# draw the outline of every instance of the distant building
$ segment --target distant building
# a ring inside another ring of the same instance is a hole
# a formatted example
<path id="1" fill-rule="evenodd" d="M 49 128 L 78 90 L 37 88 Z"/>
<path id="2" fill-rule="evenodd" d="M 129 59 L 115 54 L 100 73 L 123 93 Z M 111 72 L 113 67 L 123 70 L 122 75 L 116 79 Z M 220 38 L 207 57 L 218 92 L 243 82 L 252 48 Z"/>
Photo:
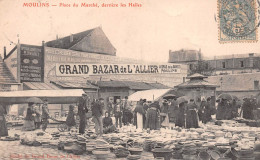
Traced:
<path id="1" fill-rule="evenodd" d="M 260 92 L 260 84 L 259 86 L 260 78 L 260 73 L 247 73 L 243 74 L 235 74 L 225 75 L 211 76 L 206 79 L 209 83 L 215 84 L 219 86 L 216 90 L 217 95 L 221 94 L 222 93 L 226 93 L 237 96 L 240 99 L 242 99 L 246 97 L 249 97 L 258 95 Z"/>
<path id="2" fill-rule="evenodd" d="M 184 64 L 188 65 L 188 69 L 190 70 L 193 69 L 198 62 L 198 61 L 202 59 L 202 57 L 201 50 L 197 51 L 198 50 L 188 50 L 183 49 L 176 51 L 171 51 L 170 49 L 169 54 L 169 58 L 168 62 L 171 63 L 177 63 Z"/>
<path id="3" fill-rule="evenodd" d="M 216 56 L 213 58 L 207 58 L 203 56 L 200 50 L 199 51 L 193 50 L 182 50 L 184 49 L 177 51 L 171 51 L 170 49 L 169 56 L 169 63 L 178 63 L 187 64 L 188 66 L 189 71 L 188 72 L 193 69 L 200 60 L 205 61 L 206 64 L 207 62 L 207 68 L 212 68 L 213 70 L 212 75 L 236 74 L 243 73 L 254 73 L 259 71 L 260 69 L 260 54 L 255 53 L 230 55 L 222 56 Z"/>

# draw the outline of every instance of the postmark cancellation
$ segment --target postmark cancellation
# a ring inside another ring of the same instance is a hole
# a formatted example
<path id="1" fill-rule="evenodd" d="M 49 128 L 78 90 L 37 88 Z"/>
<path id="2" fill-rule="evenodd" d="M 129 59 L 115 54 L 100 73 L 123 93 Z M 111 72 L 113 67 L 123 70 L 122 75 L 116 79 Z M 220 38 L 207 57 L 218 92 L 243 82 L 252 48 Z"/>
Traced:
<path id="1" fill-rule="evenodd" d="M 256 0 L 218 0 L 218 6 L 219 38 L 219 42 L 222 43 L 243 42 L 247 43 L 248 42 L 257 42 L 258 38 L 257 34 L 257 7 Z"/>

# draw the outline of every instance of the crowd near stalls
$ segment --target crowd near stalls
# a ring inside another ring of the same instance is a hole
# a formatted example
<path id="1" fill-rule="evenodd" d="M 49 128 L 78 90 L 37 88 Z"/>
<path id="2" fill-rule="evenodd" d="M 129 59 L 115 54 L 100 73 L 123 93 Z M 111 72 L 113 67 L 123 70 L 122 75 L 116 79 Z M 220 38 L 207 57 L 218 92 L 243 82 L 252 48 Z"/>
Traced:
<path id="1" fill-rule="evenodd" d="M 130 156 L 141 158 L 140 154 L 136 155 L 131 152 L 133 149 L 140 152 L 153 152 L 154 157 L 163 157 L 167 159 L 174 156 L 180 159 L 190 157 L 196 158 L 205 156 L 211 157 L 218 156 L 223 158 L 233 156 L 242 156 L 234 153 L 226 154 L 227 150 L 236 148 L 236 152 L 243 152 L 241 148 L 246 142 L 242 141 L 243 138 L 248 138 L 248 142 L 252 143 L 260 134 L 260 130 L 252 127 L 259 127 L 258 110 L 259 108 L 256 97 L 247 97 L 240 99 L 235 96 L 227 94 L 220 94 L 216 99 L 216 105 L 213 105 L 211 97 L 202 97 L 195 99 L 184 96 L 169 95 L 154 100 L 140 99 L 136 102 L 129 101 L 127 96 L 121 99 L 119 98 L 114 102 L 111 101 L 104 105 L 104 98 L 90 100 L 88 93 L 83 93 L 74 105 L 70 105 L 66 119 L 63 123 L 64 129 L 50 135 L 47 131 L 50 119 L 57 121 L 54 117 L 50 116 L 48 108 L 48 99 L 42 99 L 34 97 L 27 99 L 28 105 L 27 110 L 22 129 L 26 133 L 31 133 L 28 131 L 37 131 L 37 135 L 30 134 L 31 139 L 26 136 L 21 138 L 21 143 L 27 145 L 46 145 L 42 139 L 36 142 L 37 136 L 44 135 L 67 138 L 67 140 L 61 139 L 55 141 L 57 147 L 65 151 L 72 150 L 74 154 L 84 154 L 86 151 L 97 156 L 110 154 L 112 153 L 119 157 Z M 8 131 L 5 118 L 7 113 L 4 106 L 0 104 L 0 131 L 1 141 L 4 137 L 8 137 Z M 193 145 L 198 145 L 195 152 L 192 148 L 188 148 L 186 140 Z M 243 149 L 251 153 L 254 148 L 249 148 Z M 100 138 L 102 145 L 106 145 L 105 149 L 100 146 Z M 215 147 L 220 150 L 213 150 L 209 147 Z M 167 141 L 167 145 L 163 142 L 162 139 Z M 76 145 L 76 148 L 71 146 L 71 144 Z M 241 125 L 237 123 L 245 123 L 245 125 Z M 217 144 L 223 147 L 219 149 Z M 222 153 L 225 145 L 225 153 Z M 74 143 L 76 138 L 78 143 Z M 160 151 L 164 154 L 159 155 Z M 159 141 L 158 136 L 162 138 Z M 79 120 L 77 124 L 77 116 Z M 233 129 L 237 127 L 239 130 Z M 108 152 L 110 147 L 111 152 Z"/>

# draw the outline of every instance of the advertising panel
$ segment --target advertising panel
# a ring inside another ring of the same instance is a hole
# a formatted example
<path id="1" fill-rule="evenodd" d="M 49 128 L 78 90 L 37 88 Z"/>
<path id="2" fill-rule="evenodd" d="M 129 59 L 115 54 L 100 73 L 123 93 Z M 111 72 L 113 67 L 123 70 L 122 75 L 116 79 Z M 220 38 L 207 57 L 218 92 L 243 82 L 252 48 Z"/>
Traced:
<path id="1" fill-rule="evenodd" d="M 57 63 L 56 66 L 56 76 L 89 76 L 102 75 L 106 75 L 121 74 L 119 75 L 128 74 L 163 74 L 167 73 L 168 74 L 172 74 L 181 73 L 181 70 L 180 65 L 172 64 L 90 64 L 64 63 Z"/>
<path id="2" fill-rule="evenodd" d="M 21 53 L 20 51 L 21 58 L 20 77 L 21 82 L 43 82 L 44 78 L 44 59 L 43 50 L 42 46 L 38 46 L 26 45 L 22 44 L 21 47 Z"/>

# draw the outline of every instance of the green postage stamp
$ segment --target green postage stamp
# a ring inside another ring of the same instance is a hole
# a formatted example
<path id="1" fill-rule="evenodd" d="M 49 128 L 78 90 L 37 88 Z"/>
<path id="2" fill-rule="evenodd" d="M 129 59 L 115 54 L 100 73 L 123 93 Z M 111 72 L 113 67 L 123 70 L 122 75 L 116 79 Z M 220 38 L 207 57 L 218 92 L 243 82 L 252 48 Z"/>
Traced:
<path id="1" fill-rule="evenodd" d="M 221 43 L 244 42 L 257 42 L 258 39 L 257 34 L 257 25 L 258 27 L 257 20 L 257 6 L 256 0 L 218 0 L 218 8 L 219 36 L 219 42 Z"/>

